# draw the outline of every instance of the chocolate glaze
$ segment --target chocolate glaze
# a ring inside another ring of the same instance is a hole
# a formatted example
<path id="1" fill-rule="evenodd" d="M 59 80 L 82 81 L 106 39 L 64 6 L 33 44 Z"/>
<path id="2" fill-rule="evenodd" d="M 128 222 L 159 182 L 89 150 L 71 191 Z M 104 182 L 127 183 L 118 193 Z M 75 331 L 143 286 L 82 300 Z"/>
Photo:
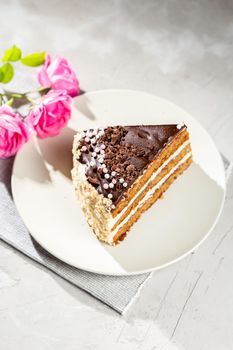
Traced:
<path id="1" fill-rule="evenodd" d="M 168 143 L 172 141 L 174 137 L 186 127 L 184 125 L 180 128 L 174 125 L 123 126 L 107 127 L 102 134 L 96 141 L 94 145 L 90 141 L 97 136 L 95 135 L 89 137 L 90 140 L 85 140 L 85 136 L 80 140 L 79 147 L 81 154 L 78 161 L 86 165 L 86 172 L 87 180 L 96 188 L 98 192 L 111 199 L 115 206 L 122 198 L 127 190 L 132 184 L 143 172 Z M 96 147 L 100 148 L 102 144 L 104 149 L 105 154 L 101 155 L 98 152 L 94 159 L 93 154 Z M 106 179 L 106 169 L 103 173 L 103 164 L 106 164 L 107 173 L 111 176 Z M 114 184 L 113 188 L 105 188 L 113 181 Z M 89 133 L 93 132 L 93 128 L 87 131 Z"/>

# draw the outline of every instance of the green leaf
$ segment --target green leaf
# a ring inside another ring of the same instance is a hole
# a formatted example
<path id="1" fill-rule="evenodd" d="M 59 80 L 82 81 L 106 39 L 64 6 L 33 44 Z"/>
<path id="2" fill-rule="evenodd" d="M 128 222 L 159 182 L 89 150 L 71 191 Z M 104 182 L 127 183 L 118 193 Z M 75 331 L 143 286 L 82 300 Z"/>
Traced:
<path id="1" fill-rule="evenodd" d="M 9 106 L 13 106 L 12 105 L 14 101 L 14 99 L 12 96 L 12 98 L 8 100 L 6 104 Z"/>
<path id="2" fill-rule="evenodd" d="M 21 52 L 20 48 L 16 47 L 18 46 L 13 45 L 12 47 L 4 52 L 2 60 L 4 62 L 11 61 L 13 62 L 18 61 L 21 57 Z"/>
<path id="3" fill-rule="evenodd" d="M 3 73 L 3 79 L 2 77 L 1 82 L 5 84 L 9 82 L 10 82 L 14 75 L 14 70 L 13 66 L 9 63 L 6 63 L 0 68 L 2 73 Z"/>
<path id="4" fill-rule="evenodd" d="M 4 75 L 2 71 L 0 67 L 0 82 L 1 82 L 4 76 Z"/>
<path id="5" fill-rule="evenodd" d="M 25 56 L 22 58 L 21 59 L 21 63 L 27 66 L 35 67 L 43 64 L 45 60 L 45 52 L 41 52 L 39 53 L 35 53 Z"/>

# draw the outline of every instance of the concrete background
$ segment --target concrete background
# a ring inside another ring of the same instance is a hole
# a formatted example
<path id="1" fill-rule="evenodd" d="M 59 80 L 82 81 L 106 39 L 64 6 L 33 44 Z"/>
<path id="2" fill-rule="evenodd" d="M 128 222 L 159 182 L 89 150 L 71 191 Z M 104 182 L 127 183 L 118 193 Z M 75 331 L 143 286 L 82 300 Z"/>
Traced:
<path id="1" fill-rule="evenodd" d="M 0 49 L 4 50 L 14 43 L 23 48 L 25 53 L 42 50 L 67 57 L 75 68 L 83 90 L 90 91 L 106 88 L 127 88 L 147 91 L 169 99 L 189 111 L 209 132 L 219 148 L 229 159 L 233 159 L 233 1 L 219 0 L 190 1 L 186 0 L 145 1 L 133 0 L 98 1 L 24 0 L 0 1 Z M 122 317 L 88 295 L 70 285 L 58 277 L 33 263 L 1 242 L 0 247 L 0 350 L 18 349 L 23 350 L 131 349 L 150 350 L 160 349 L 175 350 L 227 350 L 233 348 L 233 310 L 232 306 L 233 284 L 232 280 L 233 270 L 232 250 L 233 246 L 233 195 L 229 192 L 223 214 L 215 231 L 195 254 L 176 264 L 155 274 L 145 287 L 138 301 L 126 316 Z"/>

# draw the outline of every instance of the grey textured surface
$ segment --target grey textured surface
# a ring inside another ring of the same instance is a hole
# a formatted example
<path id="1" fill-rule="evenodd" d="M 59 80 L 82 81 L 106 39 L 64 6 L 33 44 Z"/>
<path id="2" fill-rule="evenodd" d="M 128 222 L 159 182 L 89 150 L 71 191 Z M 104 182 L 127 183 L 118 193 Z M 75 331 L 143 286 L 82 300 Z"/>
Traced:
<path id="1" fill-rule="evenodd" d="M 42 49 L 68 57 L 77 71 L 83 89 L 88 91 L 105 88 L 129 88 L 147 91 L 167 98 L 189 111 L 208 130 L 218 147 L 229 159 L 233 161 L 233 94 L 233 2 L 224 0 L 202 0 L 192 1 L 180 0 L 150 1 L 128 0 L 102 1 L 20 0 L 0 1 L 1 15 L 1 31 L 0 50 L 14 43 L 20 44 L 26 52 Z M 215 230 L 197 252 L 184 260 L 157 273 L 149 280 L 139 298 L 129 314 L 123 317 L 85 293 L 33 263 L 4 244 L 0 244 L 0 349 L 9 350 L 19 348 L 24 350 L 97 349 L 184 350 L 206 350 L 233 349 L 232 327 L 233 323 L 232 297 L 233 293 L 232 274 L 233 220 L 232 216 L 233 204 L 232 177 L 223 213 Z"/>

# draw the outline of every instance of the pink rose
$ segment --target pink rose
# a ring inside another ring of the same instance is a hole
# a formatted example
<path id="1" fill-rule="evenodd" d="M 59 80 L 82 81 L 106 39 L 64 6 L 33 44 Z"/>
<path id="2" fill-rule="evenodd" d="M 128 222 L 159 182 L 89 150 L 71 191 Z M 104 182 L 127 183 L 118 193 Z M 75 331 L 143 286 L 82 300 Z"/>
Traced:
<path id="1" fill-rule="evenodd" d="M 63 127 L 67 124 L 71 114 L 71 104 L 72 98 L 64 91 L 55 90 L 50 90 L 42 99 L 40 103 L 33 108 L 27 119 L 29 126 L 36 131 L 38 137 L 44 138 L 57 135 Z"/>
<path id="2" fill-rule="evenodd" d="M 68 61 L 64 58 L 58 57 L 52 63 L 51 57 L 47 54 L 45 62 L 41 70 L 38 75 L 38 80 L 40 84 L 44 87 L 50 87 L 54 90 L 64 90 L 72 97 L 76 97 L 79 93 L 79 83 L 74 72 L 71 68 Z"/>
<path id="3" fill-rule="evenodd" d="M 5 104 L 0 107 L 0 158 L 6 158 L 11 156 L 15 154 L 20 148 L 23 144 L 27 142 L 29 137 L 29 133 L 26 125 L 18 114 L 14 113 L 13 109 Z"/>

